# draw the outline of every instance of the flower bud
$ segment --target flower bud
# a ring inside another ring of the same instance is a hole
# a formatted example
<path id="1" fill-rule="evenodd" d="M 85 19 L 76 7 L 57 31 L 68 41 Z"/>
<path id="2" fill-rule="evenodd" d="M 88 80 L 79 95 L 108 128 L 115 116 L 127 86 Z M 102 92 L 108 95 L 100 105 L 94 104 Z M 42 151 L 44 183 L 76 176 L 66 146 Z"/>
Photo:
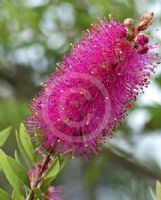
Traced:
<path id="1" fill-rule="evenodd" d="M 139 34 L 136 38 L 136 43 L 140 45 L 144 45 L 148 43 L 149 42 L 149 38 L 146 34 L 142 33 L 143 34 Z"/>
<path id="2" fill-rule="evenodd" d="M 138 51 L 139 54 L 146 54 L 148 52 L 149 48 L 146 46 L 143 47 L 139 50 Z"/>
<path id="3" fill-rule="evenodd" d="M 139 31 L 143 31 L 147 29 L 152 23 L 154 14 L 153 12 L 149 12 L 149 13 L 144 14 L 146 15 L 141 16 L 140 21 L 140 23 L 138 27 Z"/>
<path id="4" fill-rule="evenodd" d="M 125 26 L 131 29 L 134 28 L 134 20 L 130 18 L 128 18 L 124 20 L 124 22 Z"/>

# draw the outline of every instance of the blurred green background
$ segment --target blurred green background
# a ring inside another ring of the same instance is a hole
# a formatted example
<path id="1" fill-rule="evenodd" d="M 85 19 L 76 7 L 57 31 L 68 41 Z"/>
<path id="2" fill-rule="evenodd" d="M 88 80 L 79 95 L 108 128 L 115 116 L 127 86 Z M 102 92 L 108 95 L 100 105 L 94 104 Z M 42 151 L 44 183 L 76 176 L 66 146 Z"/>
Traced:
<path id="1" fill-rule="evenodd" d="M 155 15 L 153 26 L 149 29 L 149 33 L 153 35 L 152 42 L 161 41 L 161 0 L 57 0 L 0 0 L 0 130 L 9 126 L 13 127 L 12 135 L 7 142 L 4 149 L 11 154 L 16 147 L 14 131 L 25 118 L 28 112 L 28 105 L 33 96 L 41 89 L 41 84 L 54 70 L 57 62 L 61 61 L 62 55 L 70 49 L 70 43 L 75 41 L 81 36 L 82 32 L 88 28 L 92 22 L 97 20 L 96 16 L 107 17 L 110 13 L 117 19 L 121 21 L 128 17 L 134 18 L 137 21 L 141 15 L 148 11 L 153 11 Z M 149 88 L 139 98 L 136 104 L 136 108 L 130 112 L 128 117 L 123 125 L 119 126 L 113 139 L 108 139 L 102 152 L 98 155 L 91 159 L 89 163 L 83 159 L 76 159 L 69 164 L 59 178 L 58 183 L 64 184 L 64 200 L 155 200 L 151 193 L 150 187 L 154 188 L 156 179 L 161 180 L 161 75 L 161 70 L 159 66 Z M 1 172 L 0 183 L 1 187 L 10 190 L 9 186 Z"/>

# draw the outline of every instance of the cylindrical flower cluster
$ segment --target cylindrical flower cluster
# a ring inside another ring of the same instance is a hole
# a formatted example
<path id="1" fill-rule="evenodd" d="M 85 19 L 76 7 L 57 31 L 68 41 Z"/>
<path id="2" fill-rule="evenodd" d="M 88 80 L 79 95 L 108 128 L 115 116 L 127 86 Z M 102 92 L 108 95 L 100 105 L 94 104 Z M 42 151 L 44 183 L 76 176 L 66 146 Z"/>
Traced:
<path id="1" fill-rule="evenodd" d="M 39 129 L 37 136 L 42 139 L 42 144 L 48 148 L 55 148 L 56 153 L 72 151 L 72 153 L 78 155 L 96 153 L 105 136 L 110 136 L 117 124 L 121 122 L 128 110 L 131 106 L 131 102 L 136 99 L 138 95 L 149 83 L 150 73 L 154 68 L 153 60 L 157 55 L 150 50 L 155 47 L 149 43 L 149 39 L 145 34 L 140 32 L 147 22 L 143 17 L 144 23 L 137 28 L 132 24 L 129 26 L 127 21 L 124 23 L 120 23 L 111 18 L 110 21 L 100 19 L 100 24 L 91 24 L 91 28 L 85 32 L 83 36 L 73 47 L 70 54 L 65 55 L 62 61 L 58 64 L 57 69 L 44 85 L 42 90 L 31 104 L 31 115 L 27 121 L 28 132 L 32 133 Z M 129 37 L 129 30 L 131 35 Z"/>

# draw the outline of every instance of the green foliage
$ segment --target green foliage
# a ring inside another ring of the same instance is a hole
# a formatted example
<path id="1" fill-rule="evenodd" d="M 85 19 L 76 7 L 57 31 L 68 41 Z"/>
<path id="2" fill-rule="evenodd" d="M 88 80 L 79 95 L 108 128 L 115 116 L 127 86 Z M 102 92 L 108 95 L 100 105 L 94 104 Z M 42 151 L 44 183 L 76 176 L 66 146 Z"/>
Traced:
<path id="1" fill-rule="evenodd" d="M 19 193 L 15 190 L 14 189 L 12 196 L 12 200 L 18 200 L 22 198 L 21 194 L 20 196 Z"/>
<path id="2" fill-rule="evenodd" d="M 16 132 L 16 138 L 18 146 L 23 157 L 30 169 L 31 167 L 32 169 L 32 163 L 25 150 L 23 145 L 22 144 L 20 139 L 20 135 Z"/>
<path id="3" fill-rule="evenodd" d="M 34 189 L 34 191 L 38 199 L 39 200 L 43 200 L 42 192 L 39 188 L 35 188 L 37 189 Z"/>
<path id="4" fill-rule="evenodd" d="M 33 144 L 31 140 L 31 138 L 29 134 L 27 132 L 25 127 L 23 123 L 21 123 L 20 127 L 19 132 L 16 132 L 16 137 L 18 145 L 24 159 L 29 167 L 30 169 L 32 166 L 32 162 L 36 162 L 36 156 Z"/>
<path id="5" fill-rule="evenodd" d="M 11 131 L 11 127 L 8 128 L 0 132 L 0 147 L 2 147 L 6 141 L 8 137 L 9 136 Z"/>
<path id="6" fill-rule="evenodd" d="M 15 160 L 20 163 L 21 163 L 19 158 L 18 155 L 17 150 L 15 150 Z"/>
<path id="7" fill-rule="evenodd" d="M 11 165 L 10 164 L 8 157 L 1 149 L 0 152 L 0 160 L 1 166 L 5 175 L 9 182 L 16 191 L 18 194 L 22 194 L 21 182 L 20 180 L 13 170 Z"/>
<path id="8" fill-rule="evenodd" d="M 15 200 L 21 199 L 25 195 L 25 191 L 27 192 L 26 195 L 30 192 L 31 188 L 30 180 L 26 171 L 22 165 L 19 157 L 17 151 L 15 151 L 15 158 L 12 157 L 6 154 L 1 150 L 0 151 L 0 164 L 3 171 L 8 181 L 14 190 L 13 191 L 12 195 L 12 199 Z M 67 161 L 68 157 L 64 157 L 63 155 L 59 155 L 56 157 L 53 156 L 52 161 L 47 170 L 43 176 L 42 183 L 40 188 L 32 188 L 38 200 L 43 200 L 43 198 L 42 193 L 45 192 L 58 175 L 65 165 Z M 34 147 L 30 138 L 30 136 L 26 131 L 25 126 L 21 123 L 19 133 L 16 133 L 17 140 L 20 151 L 21 152 L 23 156 L 25 161 L 29 164 L 29 168 L 31 168 L 33 163 L 36 163 L 36 152 L 34 151 Z M 1 143 L 2 145 L 9 135 L 11 128 L 7 128 L 9 129 L 5 129 L 2 133 L 3 136 L 2 139 Z M 11 198 L 6 192 L 1 189 L 0 192 L 0 199 L 11 199 Z M 0 134 L 0 138 L 1 140 L 1 136 Z M 41 161 L 42 163 L 43 165 L 43 161 Z"/>
<path id="9" fill-rule="evenodd" d="M 53 177 L 54 179 L 56 177 L 60 170 L 61 164 L 59 159 L 57 158 L 55 159 L 54 159 L 52 163 L 46 173 L 45 178 L 46 179 Z"/>
<path id="10" fill-rule="evenodd" d="M 0 188 L 0 199 L 3 200 L 11 200 L 11 198 L 6 191 L 5 191 Z"/>
<path id="11" fill-rule="evenodd" d="M 22 182 L 23 183 L 30 188 L 30 183 L 29 178 L 26 172 L 23 167 L 19 164 L 19 162 L 12 158 L 13 157 L 7 156 L 7 158 L 9 162 L 10 166 L 12 166 L 12 169 L 16 175 Z"/>
<path id="12" fill-rule="evenodd" d="M 68 160 L 68 156 L 58 155 L 59 156 L 55 157 L 50 165 L 50 166 L 46 172 L 45 176 L 44 178 L 46 179 L 51 178 L 55 179 L 56 177 L 60 172 L 63 168 L 67 162 Z"/>
<path id="13" fill-rule="evenodd" d="M 35 151 L 34 148 L 33 143 L 32 143 L 30 135 L 28 134 L 25 128 L 24 124 L 21 123 L 20 127 L 20 131 L 19 133 L 20 139 L 25 151 L 29 157 L 33 162 L 36 162 L 36 157 L 34 151 Z"/>
<path id="14" fill-rule="evenodd" d="M 64 156 L 60 155 L 55 158 L 53 160 L 48 169 L 49 170 L 47 170 L 42 183 L 41 188 L 42 191 L 46 191 L 49 185 L 53 182 L 64 167 L 68 160 L 68 156 Z"/>
<path id="15" fill-rule="evenodd" d="M 50 186 L 53 181 L 53 178 L 49 178 L 47 179 L 46 179 L 42 182 L 41 189 L 42 192 L 46 192 L 49 186 L 49 184 Z"/>

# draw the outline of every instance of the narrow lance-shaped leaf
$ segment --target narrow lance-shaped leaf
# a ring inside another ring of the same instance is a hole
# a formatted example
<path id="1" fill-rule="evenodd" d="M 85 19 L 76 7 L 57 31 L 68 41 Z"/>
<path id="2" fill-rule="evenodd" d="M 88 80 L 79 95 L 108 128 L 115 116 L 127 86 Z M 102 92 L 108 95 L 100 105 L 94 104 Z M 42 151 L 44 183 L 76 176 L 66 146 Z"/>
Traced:
<path id="1" fill-rule="evenodd" d="M 63 168 L 65 165 L 68 159 L 68 156 L 59 155 L 55 158 L 54 159 L 52 163 L 48 169 L 46 173 L 45 178 L 55 178 Z"/>
<path id="2" fill-rule="evenodd" d="M 12 200 L 18 200 L 22 198 L 19 194 L 19 193 L 16 192 L 16 190 L 14 190 L 12 196 Z"/>
<path id="3" fill-rule="evenodd" d="M 0 199 L 3 200 L 12 200 L 8 193 L 0 188 Z"/>
<path id="4" fill-rule="evenodd" d="M 23 183 L 30 188 L 30 181 L 28 176 L 25 170 L 24 169 L 20 164 L 20 163 L 11 157 L 9 156 L 7 156 L 7 158 L 11 167 L 12 167 L 12 169 L 16 175 L 22 182 Z"/>
<path id="5" fill-rule="evenodd" d="M 20 194 L 21 194 L 21 184 L 19 179 L 15 174 L 12 169 L 12 165 L 11 167 L 10 164 L 5 153 L 1 150 L 0 151 L 0 160 L 1 166 L 5 174 L 5 175 L 9 182 L 16 191 Z"/>
<path id="6" fill-rule="evenodd" d="M 34 191 L 38 199 L 39 200 L 43 200 L 42 192 L 41 192 L 40 188 L 36 188 Z"/>
<path id="7" fill-rule="evenodd" d="M 58 158 L 55 158 L 53 162 L 49 168 L 46 173 L 45 178 L 49 178 L 53 177 L 53 178 L 59 173 L 60 167 L 60 162 Z"/>
<path id="8" fill-rule="evenodd" d="M 47 178 L 49 179 L 44 179 L 41 185 L 41 190 L 42 192 L 46 192 L 49 186 L 50 184 L 51 186 L 52 181 L 53 183 L 54 178 Z"/>
<path id="9" fill-rule="evenodd" d="M 20 139 L 26 152 L 31 160 L 34 162 L 36 162 L 35 149 L 34 151 L 33 143 L 32 143 L 30 135 L 26 132 L 26 129 L 23 123 L 21 123 L 20 128 Z"/>
<path id="10" fill-rule="evenodd" d="M 32 169 L 32 163 L 25 150 L 20 140 L 20 137 L 18 133 L 16 131 L 16 138 L 18 145 L 18 146 L 23 157 L 30 169 L 31 167 Z"/>
<path id="11" fill-rule="evenodd" d="M 19 164 L 21 164 L 18 154 L 17 150 L 15 150 L 15 159 L 18 163 L 19 161 Z"/>
<path id="12" fill-rule="evenodd" d="M 49 167 L 45 175 L 41 186 L 41 189 L 44 193 L 46 191 L 48 187 L 52 182 L 58 175 L 65 165 L 68 159 L 69 158 L 65 156 L 64 158 L 62 155 L 58 155 L 53 161 Z"/>
<path id="13" fill-rule="evenodd" d="M 6 141 L 10 134 L 12 128 L 10 127 L 0 132 L 0 147 L 2 147 Z"/>
<path id="14" fill-rule="evenodd" d="M 30 181 L 28 176 L 25 170 L 18 161 L 11 157 L 7 155 L 3 152 L 3 155 L 5 155 L 10 166 L 15 174 L 21 181 L 23 183 L 30 188 Z"/>
<path id="15" fill-rule="evenodd" d="M 48 187 L 56 177 L 58 174 L 60 170 L 60 159 L 59 161 L 58 157 L 56 157 L 51 164 L 48 169 L 45 175 L 41 186 L 41 190 L 44 192 L 46 191 Z"/>

